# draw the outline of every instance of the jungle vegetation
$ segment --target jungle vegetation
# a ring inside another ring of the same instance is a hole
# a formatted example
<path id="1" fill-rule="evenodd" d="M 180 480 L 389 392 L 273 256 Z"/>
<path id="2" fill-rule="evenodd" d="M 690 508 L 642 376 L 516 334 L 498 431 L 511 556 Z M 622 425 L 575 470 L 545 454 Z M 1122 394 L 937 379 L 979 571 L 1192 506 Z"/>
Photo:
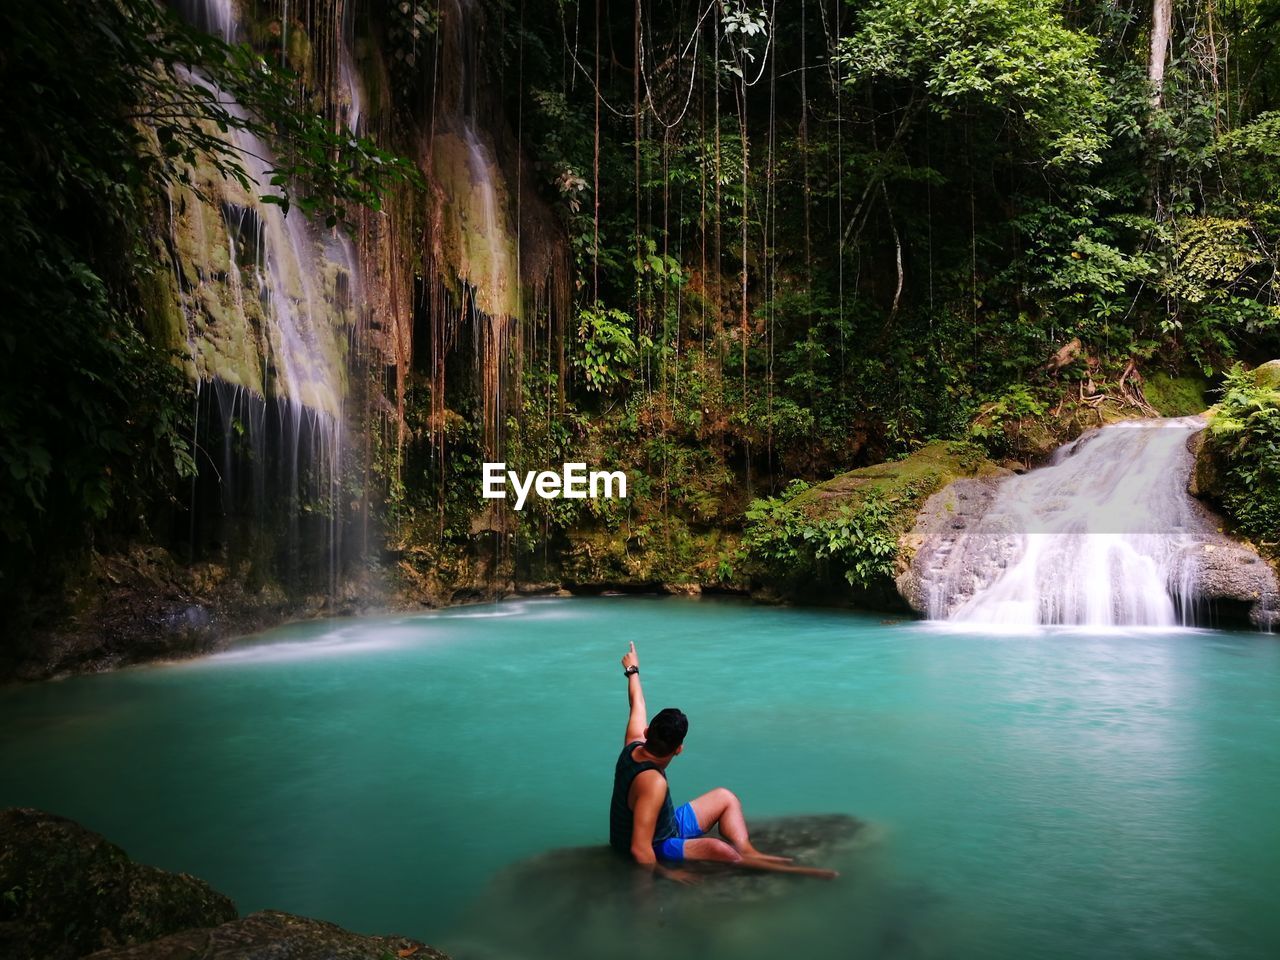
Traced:
<path id="1" fill-rule="evenodd" d="M 1241 371 L 1280 355 L 1280 2 L 1273 0 L 570 0 L 486 2 L 480 71 L 540 196 L 556 215 L 574 270 L 563 364 L 551 335 L 522 352 L 517 403 L 506 411 L 511 465 L 533 470 L 567 457 L 635 467 L 638 494 L 628 507 L 539 504 L 515 532 L 520 549 L 533 554 L 576 525 L 622 532 L 630 548 L 663 549 L 668 567 L 732 576 L 732 556 L 706 553 L 706 533 L 766 519 L 814 559 L 844 555 L 852 581 L 884 570 L 884 511 L 875 503 L 808 536 L 771 496 L 941 440 L 982 445 L 993 458 L 1023 455 L 1002 424 L 1038 418 L 1063 403 L 1147 403 L 1143 382 L 1193 380 L 1226 401 L 1234 431 L 1221 501 L 1251 537 L 1276 541 L 1278 423 L 1273 392 L 1243 408 Z M 280 146 L 280 177 L 299 213 L 340 224 L 390 190 L 422 185 L 396 127 L 428 104 L 435 79 L 420 70 L 448 4 L 378 0 L 354 3 L 357 34 L 391 63 L 394 108 L 379 142 L 335 136 L 303 83 L 257 49 L 201 35 L 149 0 L 73 0 L 0 12 L 0 208 L 0 473 L 0 519 L 7 571 L 24 557 L 146 527 L 146 516 L 196 467 L 185 427 L 192 391 L 149 331 L 151 275 L 166 268 L 143 240 L 166 183 L 197 155 L 237 176 L 236 159 L 209 129 L 247 121 Z M 453 388 L 448 445 L 384 449 L 388 527 L 445 545 L 466 541 L 479 490 L 438 481 L 479 463 L 474 389 Z M 430 383 L 407 383 L 406 437 L 436 430 Z M 252 119 L 242 121 L 219 107 L 214 89 L 232 89 Z M 185 83 L 188 68 L 209 84 Z"/>

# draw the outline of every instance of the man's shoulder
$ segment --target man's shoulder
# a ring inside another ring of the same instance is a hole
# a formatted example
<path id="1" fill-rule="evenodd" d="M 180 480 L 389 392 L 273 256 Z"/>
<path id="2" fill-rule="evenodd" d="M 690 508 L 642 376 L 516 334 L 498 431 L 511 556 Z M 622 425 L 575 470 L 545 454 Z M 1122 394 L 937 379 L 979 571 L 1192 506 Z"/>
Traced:
<path id="1" fill-rule="evenodd" d="M 667 781 L 662 772 L 653 767 L 639 772 L 636 776 L 634 781 L 639 789 L 649 793 L 665 793 L 667 789 Z"/>

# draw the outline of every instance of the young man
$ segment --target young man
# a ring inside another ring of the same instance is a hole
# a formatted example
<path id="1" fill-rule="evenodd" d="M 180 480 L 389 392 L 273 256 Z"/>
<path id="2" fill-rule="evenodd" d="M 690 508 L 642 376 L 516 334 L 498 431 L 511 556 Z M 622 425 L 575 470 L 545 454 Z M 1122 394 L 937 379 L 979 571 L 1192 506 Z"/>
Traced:
<path id="1" fill-rule="evenodd" d="M 685 883 L 695 882 L 695 874 L 665 866 L 661 861 L 676 863 L 687 860 L 719 861 L 750 868 L 802 874 L 830 879 L 838 875 L 833 871 L 794 866 L 787 858 L 765 855 L 751 844 L 740 801 L 729 789 L 717 788 L 675 809 L 671 800 L 665 770 L 681 751 L 689 724 L 683 712 L 672 707 L 662 710 L 649 722 L 639 675 L 638 657 L 633 642 L 621 661 L 627 679 L 630 711 L 622 753 L 617 761 L 610 813 L 610 842 L 614 849 L 633 857 L 638 864 L 665 877 Z M 704 835 L 716 825 L 722 839 Z"/>

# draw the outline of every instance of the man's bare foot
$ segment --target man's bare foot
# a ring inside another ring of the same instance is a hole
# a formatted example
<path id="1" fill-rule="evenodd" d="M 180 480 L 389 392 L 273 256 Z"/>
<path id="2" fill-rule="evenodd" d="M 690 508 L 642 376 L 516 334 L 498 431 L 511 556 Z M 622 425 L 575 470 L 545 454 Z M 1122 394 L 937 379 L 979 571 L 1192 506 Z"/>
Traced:
<path id="1" fill-rule="evenodd" d="M 832 880 L 840 876 L 836 871 L 825 869 L 802 866 L 787 862 L 780 862 L 776 859 L 764 859 L 752 856 L 744 856 L 739 862 L 739 866 L 751 869 L 807 876 L 820 879 Z"/>
<path id="2" fill-rule="evenodd" d="M 826 869 L 817 869 L 810 875 L 820 879 L 831 880 L 837 879 L 840 875 L 838 871 Z"/>

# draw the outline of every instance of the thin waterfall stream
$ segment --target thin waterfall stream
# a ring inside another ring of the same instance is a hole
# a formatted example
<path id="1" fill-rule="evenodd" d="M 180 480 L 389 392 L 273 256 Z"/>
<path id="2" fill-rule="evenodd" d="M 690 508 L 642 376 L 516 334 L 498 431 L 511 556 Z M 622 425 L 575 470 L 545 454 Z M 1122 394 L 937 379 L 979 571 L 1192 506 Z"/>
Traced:
<path id="1" fill-rule="evenodd" d="M 346 338 L 360 301 L 359 271 L 353 244 L 346 236 L 323 237 L 301 214 L 261 198 L 282 196 L 281 188 L 272 182 L 274 157 L 271 147 L 251 131 L 233 128 L 226 134 L 254 188 L 247 192 L 228 180 L 204 185 L 220 202 L 216 207 L 189 195 L 170 209 L 183 208 L 205 238 L 225 233 L 226 273 L 198 270 L 193 284 L 179 263 L 174 266 L 190 332 L 189 348 L 199 370 L 198 392 L 212 396 L 203 401 L 206 436 L 220 434 L 223 448 L 217 480 L 223 517 L 242 515 L 253 530 L 273 525 L 284 541 L 286 578 L 296 582 L 302 566 L 316 566 L 310 578 L 324 577 L 331 596 L 337 589 L 341 544 L 339 493 L 343 469 Z M 250 337 L 256 332 L 260 356 L 242 359 L 249 372 L 232 373 L 236 366 L 209 359 L 208 330 L 221 326 L 229 313 Z M 176 8 L 191 23 L 234 43 L 242 31 L 235 5 L 224 0 L 181 0 Z M 343 106 L 345 125 L 354 132 L 359 122 L 362 101 L 348 44 L 343 41 L 339 66 L 349 102 Z M 306 512 L 325 516 L 324 558 L 320 565 L 310 562 L 300 529 Z M 218 90 L 226 111 L 245 120 L 245 109 L 224 91 Z M 170 221 L 173 249 L 182 250 L 176 211 Z M 209 85 L 208 79 L 192 71 L 191 81 Z M 206 221 L 221 216 L 222 228 Z M 285 517 L 271 517 L 282 506 Z"/>

